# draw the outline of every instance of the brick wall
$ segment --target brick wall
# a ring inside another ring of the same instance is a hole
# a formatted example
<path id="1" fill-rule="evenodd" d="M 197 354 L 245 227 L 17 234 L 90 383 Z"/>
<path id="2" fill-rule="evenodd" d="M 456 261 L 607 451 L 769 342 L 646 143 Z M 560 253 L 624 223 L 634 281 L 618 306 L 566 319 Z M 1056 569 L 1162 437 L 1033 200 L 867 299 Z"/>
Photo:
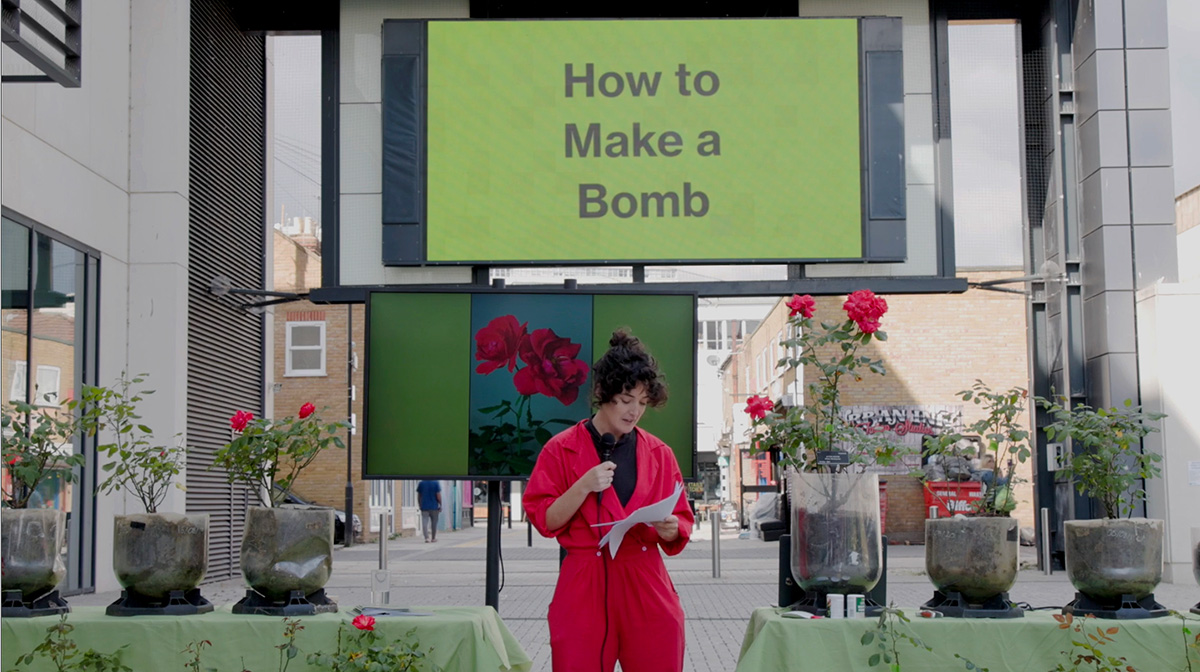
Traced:
<path id="1" fill-rule="evenodd" d="M 288 291 L 303 292 L 315 287 L 319 287 L 321 282 L 321 260 L 320 255 L 276 229 L 273 233 L 273 281 L 276 291 Z"/>
<path id="2" fill-rule="evenodd" d="M 923 489 L 921 481 L 911 476 L 902 476 L 890 475 L 883 478 L 887 481 L 888 508 L 885 530 L 891 544 L 923 543 L 925 511 Z"/>
<path id="3" fill-rule="evenodd" d="M 1200 186 L 1193 188 L 1176 198 L 1175 205 L 1177 235 L 1182 234 L 1200 224 Z"/>
<path id="4" fill-rule="evenodd" d="M 328 420 L 346 420 L 349 389 L 347 381 L 347 365 L 350 355 L 347 314 L 353 311 L 353 338 L 360 346 L 363 342 L 365 310 L 360 306 L 332 305 L 314 305 L 304 300 L 277 306 L 275 325 L 276 355 L 274 359 L 276 388 L 275 399 L 275 417 L 294 415 L 304 403 L 314 403 L 320 418 Z M 311 321 L 321 316 L 326 325 L 326 376 L 285 377 L 285 346 L 286 324 L 290 321 Z M 340 509 L 345 509 L 345 489 L 347 478 L 347 456 L 344 450 L 333 448 L 323 452 L 301 474 L 294 489 L 303 498 Z M 368 508 L 370 483 L 361 479 L 361 436 L 357 434 L 350 439 L 348 446 L 353 455 L 351 463 L 354 486 L 354 511 L 363 522 L 364 535 L 368 535 Z M 358 418 L 362 417 L 361 397 L 363 372 L 361 367 L 353 374 L 353 381 L 360 393 L 354 403 L 354 412 Z M 343 434 L 341 438 L 345 443 L 347 436 Z"/>
<path id="5" fill-rule="evenodd" d="M 364 350 L 365 310 L 363 306 L 331 305 L 316 305 L 306 301 L 297 301 L 274 306 L 275 349 L 273 362 L 276 385 L 274 415 L 280 417 L 295 415 L 304 403 L 313 403 L 320 417 L 326 420 L 347 420 L 350 382 L 357 386 L 358 394 L 352 410 L 358 419 L 362 417 L 363 368 L 354 371 L 352 381 L 347 379 L 351 337 L 356 342 L 360 363 Z M 302 498 L 339 509 L 345 509 L 345 490 L 347 479 L 347 455 L 345 450 L 332 448 L 323 452 L 299 476 L 294 490 Z M 274 230 L 274 285 L 277 290 L 303 292 L 320 285 L 321 260 L 318 254 L 279 231 Z M 286 324 L 291 321 L 323 321 L 325 325 L 325 376 L 286 376 Z M 341 437 L 351 452 L 351 470 L 354 492 L 354 511 L 362 522 L 364 540 L 371 539 L 368 511 L 370 483 L 361 478 L 362 461 L 361 434 L 349 437 L 345 433 Z M 353 317 L 352 327 L 348 317 L 351 313 Z"/>

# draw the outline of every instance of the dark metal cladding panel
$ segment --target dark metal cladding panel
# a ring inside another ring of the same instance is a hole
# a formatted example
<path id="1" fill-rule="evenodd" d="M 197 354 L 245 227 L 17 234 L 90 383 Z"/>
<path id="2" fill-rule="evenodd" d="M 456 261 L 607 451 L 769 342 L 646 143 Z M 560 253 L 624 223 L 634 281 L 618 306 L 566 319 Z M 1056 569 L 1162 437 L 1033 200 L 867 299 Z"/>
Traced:
<path id="1" fill-rule="evenodd" d="M 214 275 L 226 275 L 236 287 L 263 288 L 265 273 L 265 37 L 241 32 L 228 0 L 195 0 L 191 1 L 189 283 L 187 432 L 188 438 L 187 511 L 209 514 L 210 543 L 207 582 L 239 575 L 239 553 L 248 497 L 244 487 L 229 485 L 223 471 L 210 470 L 215 452 L 230 440 L 229 419 L 237 409 L 263 415 L 264 318 L 239 309 L 240 300 L 228 295 L 216 298 L 208 290 Z"/>

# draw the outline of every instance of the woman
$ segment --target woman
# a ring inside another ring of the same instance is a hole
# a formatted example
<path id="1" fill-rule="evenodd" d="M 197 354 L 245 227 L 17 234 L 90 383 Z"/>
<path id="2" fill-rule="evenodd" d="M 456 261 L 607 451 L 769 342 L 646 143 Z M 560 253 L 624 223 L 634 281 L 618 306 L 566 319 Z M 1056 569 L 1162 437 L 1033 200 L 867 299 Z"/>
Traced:
<path id="1" fill-rule="evenodd" d="M 593 398 L 596 414 L 550 439 L 540 454 L 522 500 L 528 516 L 541 535 L 557 538 L 567 552 L 548 614 L 554 672 L 610 672 L 618 659 L 624 672 L 677 672 L 683 668 L 684 624 L 682 608 L 658 549 L 675 556 L 688 544 L 694 519 L 685 497 L 678 498 L 672 515 L 651 525 L 638 525 L 627 533 L 615 558 L 597 545 L 609 526 L 593 527 L 596 523 L 620 521 L 637 508 L 665 499 L 683 479 L 673 452 L 663 441 L 636 427 L 647 406 L 657 407 L 666 402 L 667 390 L 654 360 L 634 336 L 620 330 L 610 339 L 610 349 L 593 367 Z"/>

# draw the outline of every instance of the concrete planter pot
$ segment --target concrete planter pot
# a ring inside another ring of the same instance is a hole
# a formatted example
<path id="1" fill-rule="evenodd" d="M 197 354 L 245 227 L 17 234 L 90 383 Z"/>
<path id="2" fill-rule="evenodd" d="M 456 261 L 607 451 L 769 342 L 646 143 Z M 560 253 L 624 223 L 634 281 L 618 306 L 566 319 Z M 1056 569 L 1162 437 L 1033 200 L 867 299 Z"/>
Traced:
<path id="1" fill-rule="evenodd" d="M 130 593 L 153 602 L 165 603 L 173 591 L 190 591 L 196 588 L 206 575 L 208 557 L 208 514 L 153 513 L 114 516 L 113 568 L 119 583 Z"/>
<path id="2" fill-rule="evenodd" d="M 4 591 L 20 591 L 25 601 L 32 601 L 54 590 L 66 576 L 65 558 L 66 512 L 54 509 L 6 509 L 0 515 L 0 534 L 2 538 L 0 552 L 3 562 L 3 576 L 0 582 Z"/>
<path id="3" fill-rule="evenodd" d="M 881 535 L 878 476 L 874 474 L 832 474 L 793 472 L 789 476 L 792 523 L 791 572 L 797 584 L 807 592 L 853 594 L 865 594 L 875 586 L 881 577 L 882 541 Z"/>
<path id="4" fill-rule="evenodd" d="M 241 609 L 235 606 L 235 612 L 280 615 L 336 611 L 336 604 L 324 598 L 323 587 L 331 576 L 334 527 L 334 513 L 332 509 L 319 507 L 272 508 L 252 507 L 248 510 L 240 556 L 243 575 L 253 594 L 238 604 L 250 602 Z M 272 611 L 296 603 L 303 603 L 304 611 Z M 319 607 L 315 612 L 307 609 L 312 605 Z"/>
<path id="5" fill-rule="evenodd" d="M 2 578 L 3 602 L 1 617 L 31 617 L 60 614 L 71 611 L 66 602 L 59 596 L 57 588 L 66 575 L 66 512 L 54 509 L 5 509 L 0 512 L 0 558 L 3 568 Z"/>
<path id="6" fill-rule="evenodd" d="M 1193 568 L 1194 576 L 1198 584 L 1200 584 L 1200 528 L 1192 528 Z M 1200 602 L 1189 611 L 1200 616 Z"/>
<path id="7" fill-rule="evenodd" d="M 937 590 L 934 602 L 926 606 L 945 611 L 947 615 L 970 617 L 1018 617 L 1022 612 L 1012 609 L 1007 598 L 1007 592 L 1015 582 L 1018 569 L 1019 539 L 1018 520 L 1005 517 L 956 517 L 926 520 L 925 555 L 928 576 Z"/>
<path id="8" fill-rule="evenodd" d="M 1140 600 L 1150 595 L 1162 579 L 1163 557 L 1163 521 L 1156 519 L 1104 519 L 1068 521 L 1064 524 L 1065 536 L 1065 559 L 1068 578 L 1079 593 L 1098 602 L 1119 604 L 1125 596 Z"/>

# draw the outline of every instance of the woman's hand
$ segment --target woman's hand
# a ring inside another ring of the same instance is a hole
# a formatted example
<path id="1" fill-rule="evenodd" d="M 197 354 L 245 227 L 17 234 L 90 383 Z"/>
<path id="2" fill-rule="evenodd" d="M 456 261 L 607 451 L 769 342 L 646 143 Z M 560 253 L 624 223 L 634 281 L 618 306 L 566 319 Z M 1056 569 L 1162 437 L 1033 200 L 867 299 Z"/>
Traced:
<path id="1" fill-rule="evenodd" d="M 586 472 L 576 480 L 574 484 L 558 498 L 554 502 L 546 511 L 546 527 L 551 530 L 556 530 L 565 526 L 576 513 L 586 498 L 593 492 L 600 492 L 611 486 L 616 465 L 612 461 L 607 461 Z"/>
<path id="2" fill-rule="evenodd" d="M 678 517 L 672 514 L 663 520 L 651 523 L 659 535 L 660 540 L 667 542 L 674 541 L 679 535 Z"/>
<path id="3" fill-rule="evenodd" d="M 601 492 L 612 485 L 614 470 L 615 472 L 616 464 L 610 461 L 606 461 L 584 473 L 577 481 L 577 485 L 586 492 Z"/>

